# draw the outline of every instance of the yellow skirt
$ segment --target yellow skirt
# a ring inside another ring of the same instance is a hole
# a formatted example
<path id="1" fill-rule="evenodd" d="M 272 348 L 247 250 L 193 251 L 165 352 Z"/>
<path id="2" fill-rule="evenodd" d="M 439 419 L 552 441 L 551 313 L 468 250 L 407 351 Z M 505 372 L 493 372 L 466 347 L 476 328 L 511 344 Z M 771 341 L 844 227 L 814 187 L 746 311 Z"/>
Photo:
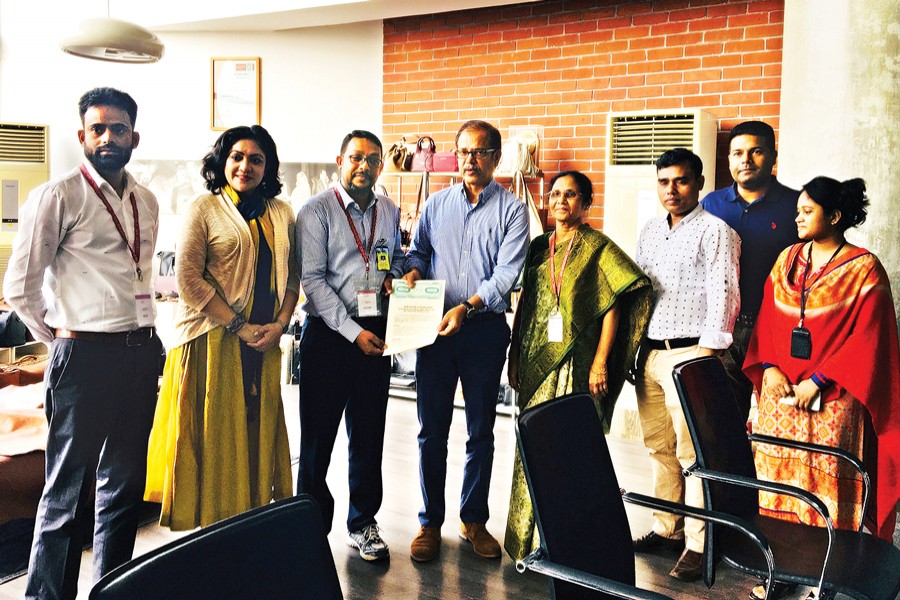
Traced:
<path id="1" fill-rule="evenodd" d="M 263 360 L 258 421 L 248 424 L 244 400 L 239 338 L 219 327 L 169 352 L 149 442 L 147 481 L 144 500 L 161 503 L 160 525 L 176 530 L 187 530 L 207 525 L 292 494 L 291 466 L 280 384 L 280 349 L 276 346 L 265 353 Z"/>

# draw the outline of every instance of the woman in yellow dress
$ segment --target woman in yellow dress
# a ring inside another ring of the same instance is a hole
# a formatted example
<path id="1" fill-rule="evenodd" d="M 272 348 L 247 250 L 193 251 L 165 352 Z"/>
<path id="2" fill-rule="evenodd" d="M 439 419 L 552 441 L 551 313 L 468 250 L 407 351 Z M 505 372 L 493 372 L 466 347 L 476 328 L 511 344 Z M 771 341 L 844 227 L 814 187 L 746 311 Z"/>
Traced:
<path id="1" fill-rule="evenodd" d="M 292 494 L 289 450 L 280 389 L 280 337 L 288 325 L 298 299 L 299 282 L 294 253 L 294 217 L 288 203 L 274 198 L 282 191 L 276 145 L 263 126 L 231 128 L 223 133 L 203 160 L 202 174 L 210 193 L 198 196 L 189 206 L 176 255 L 175 270 L 180 298 L 176 316 L 176 339 L 167 357 L 148 453 L 148 476 L 145 500 L 162 503 L 160 524 L 175 530 L 194 529 Z"/>
<path id="2" fill-rule="evenodd" d="M 555 220 L 555 232 L 536 237 L 530 244 L 526 258 L 521 300 L 516 311 L 509 354 L 509 382 L 519 393 L 519 409 L 526 409 L 567 393 L 588 392 L 593 396 L 605 429 L 609 428 L 613 409 L 648 323 L 653 297 L 650 281 L 635 263 L 608 237 L 583 222 L 592 203 L 592 184 L 587 176 L 577 171 L 562 171 L 550 181 L 550 214 Z M 515 560 L 521 559 L 538 546 L 533 511 L 518 451 L 515 462 L 505 542 L 505 550 Z"/>

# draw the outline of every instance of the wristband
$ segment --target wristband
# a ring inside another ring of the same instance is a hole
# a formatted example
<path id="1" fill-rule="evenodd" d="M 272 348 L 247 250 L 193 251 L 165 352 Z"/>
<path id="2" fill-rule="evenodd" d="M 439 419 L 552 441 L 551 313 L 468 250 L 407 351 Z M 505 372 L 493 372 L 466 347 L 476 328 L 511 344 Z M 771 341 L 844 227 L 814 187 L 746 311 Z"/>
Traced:
<path id="1" fill-rule="evenodd" d="M 230 333 L 237 334 L 240 329 L 242 328 L 245 323 L 245 320 L 243 316 L 237 313 L 236 315 L 230 322 L 226 327 L 226 328 Z"/>

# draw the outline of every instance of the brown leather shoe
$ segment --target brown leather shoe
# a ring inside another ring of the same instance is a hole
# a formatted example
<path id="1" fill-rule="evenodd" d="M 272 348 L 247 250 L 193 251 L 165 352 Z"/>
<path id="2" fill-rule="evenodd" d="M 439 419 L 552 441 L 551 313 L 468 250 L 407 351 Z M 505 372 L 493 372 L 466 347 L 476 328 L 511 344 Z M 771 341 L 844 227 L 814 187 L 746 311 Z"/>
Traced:
<path id="1" fill-rule="evenodd" d="M 501 554 L 500 546 L 496 539 L 488 532 L 484 524 L 472 523 L 460 523 L 460 537 L 472 544 L 473 549 L 477 555 L 486 558 L 499 558 Z"/>
<path id="2" fill-rule="evenodd" d="M 696 552 L 685 548 L 674 568 L 670 571 L 669 575 L 679 580 L 689 582 L 694 581 L 700 578 L 702 573 L 702 553 Z"/>
<path id="3" fill-rule="evenodd" d="M 434 560 L 439 554 L 441 540 L 440 527 L 433 527 L 421 526 L 410 547 L 410 555 L 413 560 L 419 562 L 426 562 Z"/>

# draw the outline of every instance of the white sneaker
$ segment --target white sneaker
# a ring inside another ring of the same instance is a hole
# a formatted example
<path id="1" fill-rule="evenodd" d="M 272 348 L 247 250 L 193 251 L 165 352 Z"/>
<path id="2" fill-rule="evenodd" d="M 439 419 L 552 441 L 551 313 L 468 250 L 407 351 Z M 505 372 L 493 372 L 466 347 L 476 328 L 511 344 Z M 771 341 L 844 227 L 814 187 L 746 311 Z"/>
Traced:
<path id="1" fill-rule="evenodd" d="M 378 525 L 374 523 L 364 527 L 360 530 L 348 533 L 347 542 L 349 546 L 357 548 L 362 559 L 369 561 L 374 561 L 389 558 L 389 550 L 387 545 L 381 537 Z"/>

